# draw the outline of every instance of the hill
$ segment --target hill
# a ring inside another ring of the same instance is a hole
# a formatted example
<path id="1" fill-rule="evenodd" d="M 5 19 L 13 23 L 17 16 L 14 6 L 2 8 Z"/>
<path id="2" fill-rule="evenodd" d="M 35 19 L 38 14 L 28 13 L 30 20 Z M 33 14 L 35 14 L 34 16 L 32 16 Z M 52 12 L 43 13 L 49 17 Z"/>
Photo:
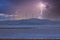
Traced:
<path id="1" fill-rule="evenodd" d="M 44 19 L 40 19 L 30 18 L 32 19 L 28 19 L 18 20 L 12 20 L 0 21 L 0 25 L 60 25 L 60 21 L 55 21 Z"/>

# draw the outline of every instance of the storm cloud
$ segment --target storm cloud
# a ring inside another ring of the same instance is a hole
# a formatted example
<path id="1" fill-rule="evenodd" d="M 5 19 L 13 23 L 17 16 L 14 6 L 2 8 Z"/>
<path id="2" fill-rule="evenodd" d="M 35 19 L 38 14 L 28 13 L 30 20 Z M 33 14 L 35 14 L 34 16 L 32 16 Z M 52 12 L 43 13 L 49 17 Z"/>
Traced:
<path id="1" fill-rule="evenodd" d="M 0 0 L 0 13 L 4 14 L 13 15 L 19 15 L 15 17 L 15 19 L 19 19 L 32 18 L 36 18 L 40 17 L 40 8 L 38 6 L 39 3 L 42 2 L 48 4 L 46 6 L 46 10 L 43 11 L 43 13 L 42 18 L 45 19 L 45 18 L 48 19 L 60 19 L 60 0 Z"/>

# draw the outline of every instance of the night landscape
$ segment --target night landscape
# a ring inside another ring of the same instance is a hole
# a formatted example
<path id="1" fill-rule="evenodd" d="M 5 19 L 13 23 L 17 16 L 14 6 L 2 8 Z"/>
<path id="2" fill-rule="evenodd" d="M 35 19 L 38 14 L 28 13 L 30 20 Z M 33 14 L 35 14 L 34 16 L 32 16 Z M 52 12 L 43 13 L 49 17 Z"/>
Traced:
<path id="1" fill-rule="evenodd" d="M 1 39 L 5 38 L 3 39 L 9 39 L 7 38 L 12 39 L 59 39 L 60 37 L 60 0 L 0 0 L 0 37 Z"/>

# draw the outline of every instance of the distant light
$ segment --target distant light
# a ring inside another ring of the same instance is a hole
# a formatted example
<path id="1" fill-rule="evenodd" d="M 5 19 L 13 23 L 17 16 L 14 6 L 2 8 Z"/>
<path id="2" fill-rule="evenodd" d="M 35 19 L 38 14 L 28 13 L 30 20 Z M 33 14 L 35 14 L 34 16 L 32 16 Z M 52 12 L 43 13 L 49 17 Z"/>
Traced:
<path id="1" fill-rule="evenodd" d="M 46 8 L 46 4 L 42 3 L 39 4 L 40 8 L 41 9 L 45 9 Z"/>
<path id="2" fill-rule="evenodd" d="M 47 4 L 43 2 L 40 2 L 38 5 L 38 7 L 40 11 L 40 15 L 38 17 L 39 19 L 43 19 L 43 13 L 46 9 Z"/>

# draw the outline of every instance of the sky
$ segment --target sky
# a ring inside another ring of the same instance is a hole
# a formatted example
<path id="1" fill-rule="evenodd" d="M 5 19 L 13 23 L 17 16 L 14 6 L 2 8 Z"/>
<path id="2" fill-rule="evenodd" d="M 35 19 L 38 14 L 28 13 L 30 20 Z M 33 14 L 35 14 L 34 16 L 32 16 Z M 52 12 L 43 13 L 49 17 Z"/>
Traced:
<path id="1" fill-rule="evenodd" d="M 9 19 L 16 19 L 17 20 L 29 18 L 33 18 L 46 19 L 44 18 L 49 19 L 60 19 L 60 0 L 0 0 L 0 18 L 5 19 L 3 18 L 4 16 L 6 20 L 6 18 Z M 40 3 L 42 3 L 46 5 L 45 9 L 42 11 L 42 15 L 40 15 L 41 13 L 41 8 L 39 7 L 40 5 Z M 1 16 L 1 14 L 2 14 L 2 15 Z M 7 15 L 8 15 L 8 16 L 7 17 Z M 12 15 L 12 16 L 11 17 L 11 15 Z"/>

